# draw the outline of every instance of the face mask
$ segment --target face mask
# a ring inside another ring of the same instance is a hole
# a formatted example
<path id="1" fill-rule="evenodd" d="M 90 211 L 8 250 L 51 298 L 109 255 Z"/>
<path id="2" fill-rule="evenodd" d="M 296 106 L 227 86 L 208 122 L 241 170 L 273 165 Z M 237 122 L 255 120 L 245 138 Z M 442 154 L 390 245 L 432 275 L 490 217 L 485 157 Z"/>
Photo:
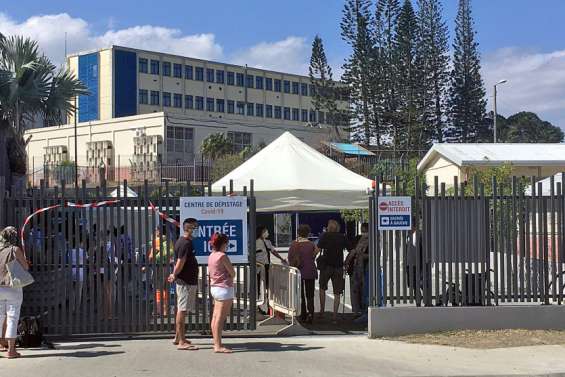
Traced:
<path id="1" fill-rule="evenodd" d="M 269 237 L 269 232 L 267 231 L 266 230 L 263 234 L 263 238 L 266 239 Z"/>

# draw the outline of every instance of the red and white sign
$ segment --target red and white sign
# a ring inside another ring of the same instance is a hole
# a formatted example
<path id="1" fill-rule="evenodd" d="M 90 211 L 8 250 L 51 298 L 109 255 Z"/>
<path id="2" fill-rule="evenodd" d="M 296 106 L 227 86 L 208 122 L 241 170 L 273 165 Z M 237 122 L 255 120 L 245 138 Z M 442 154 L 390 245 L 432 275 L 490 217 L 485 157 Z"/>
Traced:
<path id="1" fill-rule="evenodd" d="M 377 210 L 378 230 L 410 230 L 411 228 L 412 217 L 411 206 L 411 197 L 389 196 L 391 197 L 378 197 Z"/>

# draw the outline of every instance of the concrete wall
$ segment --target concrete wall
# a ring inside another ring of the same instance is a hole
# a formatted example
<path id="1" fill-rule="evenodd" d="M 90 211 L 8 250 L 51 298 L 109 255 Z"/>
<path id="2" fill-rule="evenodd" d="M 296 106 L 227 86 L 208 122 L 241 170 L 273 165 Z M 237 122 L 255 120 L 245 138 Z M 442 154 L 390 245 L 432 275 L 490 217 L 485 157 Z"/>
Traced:
<path id="1" fill-rule="evenodd" d="M 473 330 L 518 329 L 554 329 L 565 330 L 565 307 L 554 305 L 530 305 L 512 306 L 471 307 L 391 307 L 383 308 L 375 307 L 369 308 L 369 321 L 368 325 L 369 337 L 396 336 L 421 333 L 427 333 L 469 329 Z"/>

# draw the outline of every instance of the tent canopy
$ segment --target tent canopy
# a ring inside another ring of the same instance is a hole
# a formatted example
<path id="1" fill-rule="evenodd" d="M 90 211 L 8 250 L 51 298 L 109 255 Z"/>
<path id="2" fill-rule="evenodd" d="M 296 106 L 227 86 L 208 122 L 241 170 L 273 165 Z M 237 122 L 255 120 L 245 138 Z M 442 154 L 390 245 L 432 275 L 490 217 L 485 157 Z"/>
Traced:
<path id="1" fill-rule="evenodd" d="M 212 188 L 213 192 L 221 192 L 224 186 L 229 190 L 230 180 L 233 180 L 234 190 L 238 192 L 243 191 L 244 186 L 250 187 L 250 181 L 254 180 L 254 190 L 257 201 L 257 210 L 263 212 L 310 211 L 366 208 L 368 204 L 368 189 L 372 189 L 372 181 L 351 171 L 307 145 L 289 132 L 286 132 L 240 166 L 213 184 Z"/>
<path id="2" fill-rule="evenodd" d="M 126 189 L 127 191 L 127 197 L 131 198 L 135 198 L 139 195 L 133 190 L 129 187 L 125 188 L 123 184 L 120 184 L 117 188 L 110 193 L 110 197 L 117 198 L 118 196 L 118 188 L 121 197 L 125 197 L 126 193 Z"/>
<path id="3" fill-rule="evenodd" d="M 548 177 L 535 183 L 535 192 L 536 196 L 539 195 L 539 184 L 541 181 L 542 189 L 541 196 L 551 196 L 551 177 Z M 558 185 L 562 185 L 563 173 L 558 173 L 554 175 L 554 195 L 557 195 L 558 191 Z M 530 196 L 532 195 L 532 186 L 528 185 L 525 189 L 525 195 Z M 563 191 L 563 185 L 562 187 L 562 193 Z"/>

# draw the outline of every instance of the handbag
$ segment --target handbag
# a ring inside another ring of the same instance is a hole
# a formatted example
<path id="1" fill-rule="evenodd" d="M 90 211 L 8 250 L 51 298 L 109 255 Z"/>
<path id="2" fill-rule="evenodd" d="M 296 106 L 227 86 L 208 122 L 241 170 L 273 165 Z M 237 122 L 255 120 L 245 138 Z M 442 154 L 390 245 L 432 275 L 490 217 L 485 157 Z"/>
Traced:
<path id="1" fill-rule="evenodd" d="M 327 264 L 326 261 L 325 251 L 326 250 L 322 249 L 319 256 L 316 259 L 316 263 L 317 269 L 321 271 L 324 270 Z"/>
<path id="2" fill-rule="evenodd" d="M 27 271 L 23 267 L 16 258 L 15 250 L 16 249 L 12 248 L 12 260 L 5 265 L 7 270 L 11 288 L 22 288 L 27 286 L 33 283 L 34 279 L 32 275 Z"/>

